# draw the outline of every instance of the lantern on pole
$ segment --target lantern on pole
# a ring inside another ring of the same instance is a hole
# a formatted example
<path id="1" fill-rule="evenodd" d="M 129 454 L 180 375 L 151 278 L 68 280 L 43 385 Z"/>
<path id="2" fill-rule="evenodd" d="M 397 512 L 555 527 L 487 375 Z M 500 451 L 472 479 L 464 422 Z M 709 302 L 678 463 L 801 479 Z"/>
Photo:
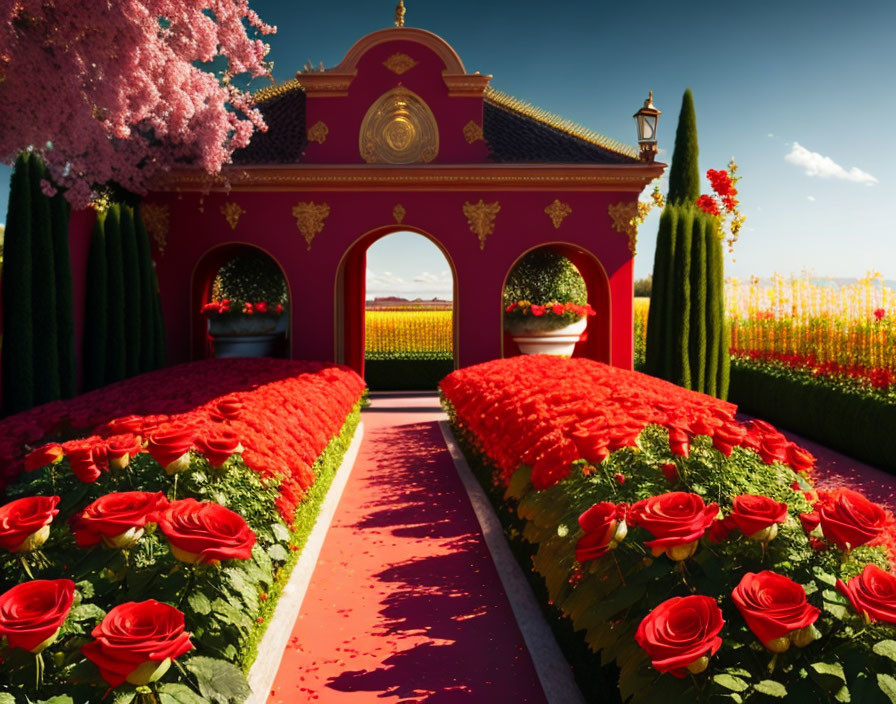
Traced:
<path id="1" fill-rule="evenodd" d="M 657 126 L 658 118 L 661 113 L 652 103 L 652 89 L 643 106 L 633 116 L 636 122 L 638 141 L 640 148 L 640 159 L 647 163 L 652 163 L 657 153 Z"/>

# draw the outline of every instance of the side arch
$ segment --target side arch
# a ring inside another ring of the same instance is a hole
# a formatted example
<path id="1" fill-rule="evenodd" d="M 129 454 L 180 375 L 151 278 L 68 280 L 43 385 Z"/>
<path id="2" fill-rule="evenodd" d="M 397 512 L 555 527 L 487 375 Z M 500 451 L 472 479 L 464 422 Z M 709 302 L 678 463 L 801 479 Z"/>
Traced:
<path id="1" fill-rule="evenodd" d="M 285 317 L 287 321 L 286 336 L 287 348 L 284 352 L 286 357 L 291 358 L 293 339 L 291 332 L 291 323 L 293 298 L 291 283 L 282 264 L 270 251 L 253 243 L 241 242 L 230 242 L 216 245 L 205 252 L 197 261 L 193 269 L 191 280 L 190 315 L 190 347 L 192 360 L 203 359 L 212 356 L 211 340 L 208 334 L 206 320 L 199 312 L 202 306 L 210 300 L 213 282 L 220 268 L 233 257 L 252 252 L 265 254 L 277 265 L 286 283 L 289 301 L 289 311 Z"/>
<path id="2" fill-rule="evenodd" d="M 452 256 L 440 240 L 425 230 L 414 226 L 393 224 L 376 228 L 360 236 L 347 248 L 338 265 L 334 285 L 334 360 L 347 365 L 364 377 L 366 273 L 367 251 L 372 244 L 385 236 L 399 232 L 410 232 L 424 237 L 430 241 L 441 251 L 451 270 L 453 283 L 452 306 L 452 336 L 454 364 L 456 369 L 459 356 L 459 341 L 458 273 Z"/>
<path id="3" fill-rule="evenodd" d="M 505 273 L 501 291 L 503 297 L 503 290 L 510 273 L 520 260 L 529 252 L 546 247 L 553 249 L 569 259 L 581 273 L 586 285 L 589 304 L 597 314 L 589 319 L 584 338 L 576 346 L 573 356 L 587 358 L 608 364 L 612 364 L 612 305 L 610 289 L 610 280 L 604 267 L 597 255 L 582 247 L 568 242 L 557 241 L 543 243 L 532 247 L 520 253 Z M 502 330 L 502 357 L 511 357 L 520 354 L 519 350 L 511 335 Z M 499 303 L 503 308 L 503 299 Z"/>

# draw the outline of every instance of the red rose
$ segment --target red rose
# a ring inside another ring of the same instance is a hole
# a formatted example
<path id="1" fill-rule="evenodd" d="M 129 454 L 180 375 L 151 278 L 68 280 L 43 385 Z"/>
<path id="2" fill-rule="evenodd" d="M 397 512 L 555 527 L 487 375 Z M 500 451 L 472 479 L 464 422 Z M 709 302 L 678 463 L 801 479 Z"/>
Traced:
<path id="1" fill-rule="evenodd" d="M 95 545 L 102 541 L 109 547 L 118 548 L 133 547 L 143 534 L 146 522 L 155 522 L 157 513 L 169 504 L 162 492 L 131 491 L 106 494 L 90 504 L 79 514 L 70 519 L 71 528 L 79 547 L 86 547 Z"/>
<path id="2" fill-rule="evenodd" d="M 231 455 L 243 450 L 239 437 L 234 431 L 219 427 L 215 430 L 196 439 L 196 447 L 206 457 L 213 468 L 220 468 Z"/>
<path id="3" fill-rule="evenodd" d="M 777 524 L 786 522 L 788 512 L 786 504 L 777 502 L 767 496 L 743 494 L 734 498 L 732 510 L 728 518 L 744 535 L 753 540 L 767 543 L 777 535 Z"/>
<path id="4" fill-rule="evenodd" d="M 164 423 L 149 431 L 147 448 L 152 457 L 163 466 L 167 474 L 173 474 L 185 470 L 189 465 L 188 453 L 193 444 L 193 429 L 182 424 Z"/>
<path id="5" fill-rule="evenodd" d="M 671 451 L 675 456 L 685 457 L 689 457 L 689 437 L 686 431 L 674 426 L 668 428 L 669 445 Z"/>
<path id="6" fill-rule="evenodd" d="M 673 463 L 663 463 L 660 468 L 666 480 L 670 483 L 674 483 L 679 480 L 678 473 L 676 465 Z"/>
<path id="7" fill-rule="evenodd" d="M 725 456 L 730 457 L 734 447 L 740 446 L 747 433 L 746 429 L 735 423 L 725 423 L 724 425 L 716 429 L 713 435 L 713 446 Z"/>
<path id="8" fill-rule="evenodd" d="M 608 445 L 610 440 L 603 419 L 590 422 L 586 421 L 577 425 L 570 435 L 577 448 L 579 453 L 590 465 L 597 466 L 611 454 Z"/>
<path id="9" fill-rule="evenodd" d="M 137 415 L 130 415 L 116 418 L 108 422 L 104 427 L 104 431 L 110 435 L 114 435 L 130 433 L 138 435 L 142 433 L 145 419 L 141 416 Z"/>
<path id="10" fill-rule="evenodd" d="M 75 583 L 68 579 L 34 580 L 17 585 L 0 596 L 0 637 L 5 636 L 11 648 L 21 648 L 33 653 L 39 653 L 56 639 L 59 629 L 66 618 L 73 603 Z"/>
<path id="11" fill-rule="evenodd" d="M 110 466 L 118 469 L 122 469 L 129 464 L 131 458 L 135 457 L 143 449 L 141 440 L 138 436 L 132 433 L 123 434 L 112 436 L 106 439 L 107 453 Z"/>
<path id="12" fill-rule="evenodd" d="M 810 632 L 797 633 L 812 625 L 819 616 L 819 609 L 807 603 L 805 589 L 788 577 L 766 570 L 758 573 L 747 572 L 732 593 L 733 600 L 750 629 L 765 646 L 774 652 L 785 652 L 793 639 L 800 647 L 811 641 L 799 638 Z"/>
<path id="13" fill-rule="evenodd" d="M 717 636 L 724 625 L 722 613 L 714 599 L 700 594 L 684 597 L 674 597 L 658 605 L 642 620 L 635 634 L 636 643 L 649 655 L 654 667 L 661 673 L 669 673 L 681 679 L 689 672 L 696 674 L 706 669 L 709 657 L 717 652 L 723 641 Z"/>
<path id="14" fill-rule="evenodd" d="M 15 552 L 26 552 L 40 547 L 48 538 L 52 521 L 59 512 L 56 507 L 60 500 L 59 496 L 34 496 L 17 499 L 0 507 L 0 548 Z"/>
<path id="15" fill-rule="evenodd" d="M 544 315 L 547 309 L 543 306 L 535 304 L 531 304 L 530 309 L 533 316 L 538 317 Z"/>
<path id="16" fill-rule="evenodd" d="M 172 502 L 167 509 L 158 516 L 159 529 L 168 539 L 172 552 L 177 559 L 190 563 L 213 563 L 228 559 L 247 559 L 251 557 L 251 549 L 257 537 L 240 515 L 216 503 L 199 503 L 193 498 Z"/>
<path id="17" fill-rule="evenodd" d="M 857 492 L 845 488 L 819 502 L 819 513 L 822 530 L 826 539 L 831 541 L 844 550 L 850 550 L 865 544 L 875 538 L 882 530 L 886 521 L 886 515 L 883 509 Z"/>
<path id="18" fill-rule="evenodd" d="M 95 640 L 82 646 L 82 653 L 99 667 L 101 676 L 112 687 L 118 687 L 126 681 L 137 686 L 143 686 L 161 677 L 170 665 L 171 661 L 192 649 L 189 632 L 185 631 L 184 614 L 174 607 L 154 600 L 141 602 L 127 602 L 114 607 L 91 633 Z"/>
<path id="19" fill-rule="evenodd" d="M 713 542 L 718 543 L 723 542 L 729 538 L 730 532 L 727 524 L 725 520 L 714 519 L 707 534 L 708 539 Z"/>
<path id="20" fill-rule="evenodd" d="M 263 301 L 255 303 L 255 311 L 262 313 L 267 313 L 268 307 L 266 302 Z"/>
<path id="21" fill-rule="evenodd" d="M 841 580 L 837 580 L 837 589 L 848 598 L 854 609 L 868 621 L 882 621 L 896 625 L 896 577 L 873 564 L 867 564 L 860 575 L 854 576 L 847 585 Z"/>
<path id="22" fill-rule="evenodd" d="M 788 444 L 786 440 L 783 436 L 768 436 L 763 438 L 759 446 L 759 454 L 764 463 L 769 465 L 775 462 L 783 462 L 787 459 Z"/>
<path id="23" fill-rule="evenodd" d="M 799 518 L 802 524 L 804 531 L 808 534 L 815 530 L 820 523 L 820 514 L 816 511 L 809 513 L 800 513 Z"/>
<path id="24" fill-rule="evenodd" d="M 235 396 L 225 396 L 216 401 L 212 415 L 215 419 L 226 420 L 235 420 L 239 418 L 242 413 L 243 408 L 243 404 L 239 397 Z"/>
<path id="25" fill-rule="evenodd" d="M 625 447 L 631 447 L 636 446 L 638 437 L 644 428 L 644 424 L 630 423 L 623 423 L 609 427 L 609 441 L 608 445 L 610 452 Z"/>
<path id="26" fill-rule="evenodd" d="M 585 534 L 578 540 L 575 550 L 576 560 L 581 563 L 600 557 L 610 550 L 615 548 L 628 532 L 624 521 L 625 505 L 618 506 L 609 502 L 601 502 L 588 509 L 580 515 L 578 522 Z"/>
<path id="27" fill-rule="evenodd" d="M 792 442 L 788 447 L 787 452 L 787 463 L 793 470 L 798 472 L 808 470 L 815 466 L 817 459 L 811 453 Z"/>
<path id="28" fill-rule="evenodd" d="M 706 507 L 702 498 L 696 494 L 678 491 L 667 493 L 642 500 L 633 505 L 629 513 L 629 519 L 632 524 L 643 527 L 655 536 L 654 540 L 644 542 L 657 556 L 664 551 L 670 559 L 681 560 L 689 558 L 696 549 L 698 540 L 711 525 L 718 512 L 718 505 L 714 503 Z"/>
<path id="29" fill-rule="evenodd" d="M 32 451 L 25 456 L 25 472 L 31 472 L 51 464 L 57 464 L 62 461 L 64 454 L 62 446 L 57 443 L 49 443 Z"/>
<path id="30" fill-rule="evenodd" d="M 560 316 L 564 314 L 567 310 L 564 304 L 556 303 L 551 306 L 551 311 L 556 315 Z"/>
<path id="31" fill-rule="evenodd" d="M 98 435 L 86 438 L 65 442 L 62 446 L 69 461 L 72 471 L 79 480 L 84 483 L 94 483 L 108 467 L 107 448 L 103 440 Z"/>

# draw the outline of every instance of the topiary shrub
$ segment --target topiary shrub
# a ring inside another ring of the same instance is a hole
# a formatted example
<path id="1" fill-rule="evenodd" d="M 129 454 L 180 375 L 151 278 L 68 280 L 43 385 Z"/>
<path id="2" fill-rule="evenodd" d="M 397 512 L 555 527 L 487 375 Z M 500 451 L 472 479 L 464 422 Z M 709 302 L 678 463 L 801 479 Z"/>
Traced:
<path id="1" fill-rule="evenodd" d="M 225 299 L 245 301 L 264 301 L 272 306 L 278 304 L 285 305 L 288 300 L 288 291 L 285 279 L 277 263 L 269 256 L 262 252 L 249 252 L 233 257 L 220 268 L 213 282 L 212 296 L 215 301 Z"/>
<path id="2" fill-rule="evenodd" d="M 504 328 L 513 334 L 518 334 L 524 331 L 551 330 L 566 326 L 593 312 L 587 304 L 587 289 L 584 279 L 570 260 L 553 249 L 541 248 L 527 253 L 515 266 L 508 277 L 503 294 Z"/>

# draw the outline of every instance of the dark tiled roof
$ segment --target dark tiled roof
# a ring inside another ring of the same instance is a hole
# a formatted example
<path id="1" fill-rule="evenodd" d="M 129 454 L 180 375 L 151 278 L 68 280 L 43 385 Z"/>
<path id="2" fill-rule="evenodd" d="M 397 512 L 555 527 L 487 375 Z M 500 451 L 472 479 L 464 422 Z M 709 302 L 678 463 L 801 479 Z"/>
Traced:
<path id="1" fill-rule="evenodd" d="M 511 163 L 578 163 L 623 164 L 639 163 L 631 148 L 587 131 L 571 123 L 558 120 L 558 127 L 537 116 L 516 108 L 519 103 L 508 105 L 504 100 L 500 103 L 489 99 L 487 94 L 483 112 L 483 134 L 491 152 L 491 159 L 496 162 Z M 539 113 L 552 119 L 547 113 Z M 573 132 L 580 132 L 582 137 Z"/>
<path id="2" fill-rule="evenodd" d="M 248 146 L 233 153 L 233 163 L 242 165 L 253 164 L 272 164 L 295 163 L 300 161 L 307 143 L 305 119 L 305 92 L 297 87 L 293 87 L 266 97 L 263 93 L 255 94 L 258 105 L 268 127 L 267 132 L 255 132 Z"/>

